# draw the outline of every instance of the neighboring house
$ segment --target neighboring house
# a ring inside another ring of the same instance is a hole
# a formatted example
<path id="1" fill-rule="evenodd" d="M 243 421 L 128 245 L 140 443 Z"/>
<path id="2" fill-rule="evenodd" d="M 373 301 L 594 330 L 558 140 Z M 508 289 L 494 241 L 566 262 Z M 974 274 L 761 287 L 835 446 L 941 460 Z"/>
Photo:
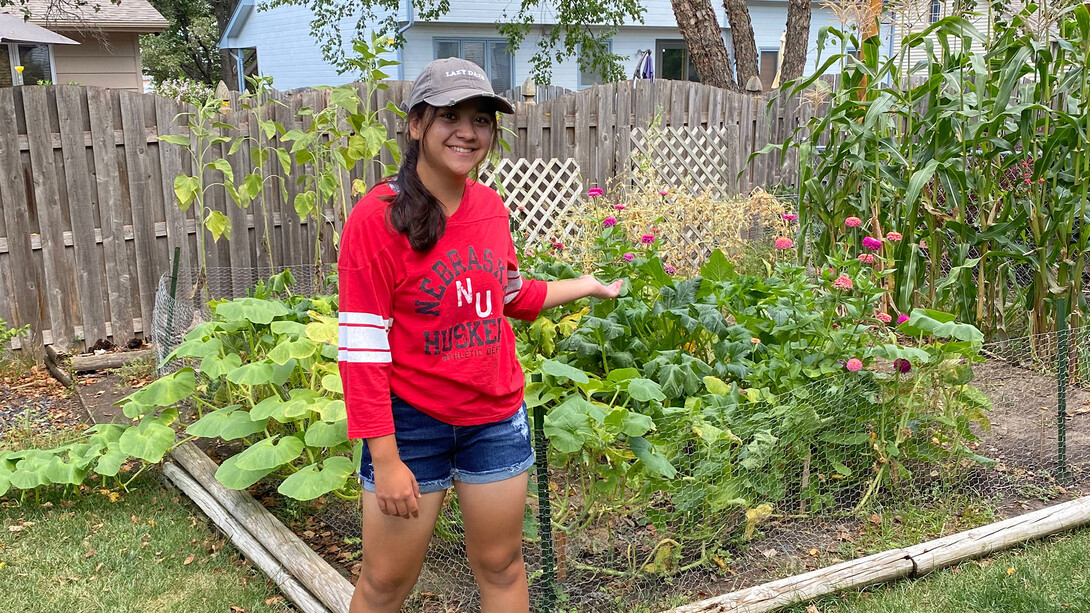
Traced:
<path id="1" fill-rule="evenodd" d="M 391 58 L 401 62 L 393 78 L 412 80 L 429 60 L 455 55 L 474 61 L 485 68 L 497 92 L 521 85 L 530 74 L 530 62 L 541 36 L 532 33 L 513 55 L 496 28 L 496 21 L 511 4 L 506 0 L 452 1 L 450 11 L 439 21 L 427 22 L 416 19 L 408 0 L 402 0 L 397 17 L 404 31 L 405 45 Z M 240 0 L 218 46 L 231 51 L 237 62 L 236 71 L 245 75 L 255 72 L 273 77 L 275 87 L 282 90 L 308 86 L 337 84 L 353 80 L 352 75 L 342 75 L 322 57 L 320 49 L 310 33 L 311 12 L 303 7 L 285 6 L 268 9 L 262 6 L 266 0 Z M 695 71 L 689 61 L 687 48 L 678 30 L 669 0 L 645 0 L 644 23 L 621 26 L 609 42 L 611 51 L 624 57 L 625 76 L 633 75 L 643 51 L 653 53 L 656 78 L 696 80 Z M 775 77 L 786 18 L 787 0 L 749 0 L 750 12 L 761 62 L 761 77 L 767 90 Z M 570 89 L 582 89 L 600 81 L 598 75 L 581 71 L 574 57 L 553 65 L 552 84 Z M 817 31 L 836 22 L 831 11 L 814 4 L 807 71 L 815 69 Z M 727 45 L 731 50 L 731 36 L 721 3 L 714 7 Z M 348 37 L 354 29 L 354 19 L 343 20 L 341 29 Z M 548 22 L 533 27 L 548 27 Z"/>
<path id="2" fill-rule="evenodd" d="M 143 91 L 142 68 L 138 38 L 140 34 L 160 32 L 168 26 L 168 21 L 145 0 L 125 0 L 117 5 L 109 0 L 90 1 L 78 7 L 67 2 L 62 9 L 52 0 L 28 0 L 24 7 L 30 11 L 30 23 L 41 26 L 77 44 L 65 44 L 49 42 L 0 42 L 0 63 L 7 64 L 8 70 L 0 66 L 0 86 L 21 83 L 28 85 L 43 81 L 59 84 L 74 83 L 111 88 Z M 19 7 L 8 7 L 8 12 L 19 15 Z M 24 67 L 21 74 L 15 70 L 16 65 Z"/>

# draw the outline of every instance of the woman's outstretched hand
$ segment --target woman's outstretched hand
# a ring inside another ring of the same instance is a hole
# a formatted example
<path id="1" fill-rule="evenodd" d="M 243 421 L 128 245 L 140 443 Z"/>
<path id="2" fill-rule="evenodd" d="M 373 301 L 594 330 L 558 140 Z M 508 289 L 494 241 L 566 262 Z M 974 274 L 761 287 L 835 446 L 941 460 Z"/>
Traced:
<path id="1" fill-rule="evenodd" d="M 580 280 L 586 284 L 588 291 L 586 296 L 602 299 L 611 299 L 615 298 L 619 295 L 623 282 L 622 278 L 615 280 L 607 285 L 600 282 L 591 274 L 581 276 Z"/>

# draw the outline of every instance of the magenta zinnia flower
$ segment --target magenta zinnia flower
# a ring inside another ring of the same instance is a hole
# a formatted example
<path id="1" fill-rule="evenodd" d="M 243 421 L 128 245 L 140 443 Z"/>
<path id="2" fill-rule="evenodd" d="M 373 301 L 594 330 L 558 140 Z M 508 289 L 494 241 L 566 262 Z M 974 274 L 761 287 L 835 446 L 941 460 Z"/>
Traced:
<path id="1" fill-rule="evenodd" d="M 668 194 L 668 190 L 664 189 L 660 190 L 657 191 L 658 195 L 663 196 L 669 195 Z"/>
<path id="2" fill-rule="evenodd" d="M 652 234 L 644 234 L 641 238 L 641 243 L 645 245 L 649 245 L 655 243 L 656 237 Z"/>
<path id="3" fill-rule="evenodd" d="M 905 314 L 899 314 L 897 320 L 897 326 L 901 325 L 910 320 L 909 316 Z"/>
<path id="4" fill-rule="evenodd" d="M 622 258 L 627 262 L 631 262 L 635 257 L 634 253 L 628 252 L 624 254 L 623 254 Z"/>
<path id="5" fill-rule="evenodd" d="M 853 217 L 848 217 L 845 221 L 845 226 L 852 228 L 859 227 L 862 222 L 860 218 L 852 216 Z"/>
<path id="6" fill-rule="evenodd" d="M 857 358 L 851 358 L 846 362 L 845 366 L 849 371 L 853 372 L 857 372 L 863 368 L 863 364 L 861 360 Z"/>
<path id="7" fill-rule="evenodd" d="M 877 239 L 873 237 L 868 236 L 864 237 L 862 243 L 864 247 L 870 250 L 877 250 L 881 248 L 881 240 Z"/>
<path id="8" fill-rule="evenodd" d="M 895 232 L 888 232 L 886 235 L 886 240 L 893 242 L 900 242 L 903 237 L 901 233 Z"/>
<path id="9" fill-rule="evenodd" d="M 626 209 L 626 206 L 622 204 L 615 204 L 614 206 L 613 204 L 613 209 L 618 211 L 622 211 Z"/>
<path id="10" fill-rule="evenodd" d="M 841 275 L 833 281 L 833 288 L 841 290 L 849 290 L 853 289 L 853 282 L 847 275 Z"/>
<path id="11" fill-rule="evenodd" d="M 905 374 L 911 371 L 911 363 L 907 359 L 901 358 L 897 358 L 893 363 L 894 369 L 901 374 Z"/>
<path id="12" fill-rule="evenodd" d="M 785 220 L 791 222 L 791 221 L 795 221 L 798 219 L 798 215 L 794 214 L 785 214 L 781 216 Z"/>
<path id="13" fill-rule="evenodd" d="M 877 319 L 878 319 L 884 323 L 888 324 L 892 321 L 892 317 L 886 313 L 880 312 L 875 315 Z"/>
<path id="14" fill-rule="evenodd" d="M 875 258 L 873 254 L 863 253 L 858 256 L 858 261 L 864 264 L 872 264 L 875 262 Z"/>
<path id="15" fill-rule="evenodd" d="M 780 250 L 789 249 L 793 247 L 793 242 L 791 238 L 785 237 L 778 237 L 774 243 L 774 247 Z"/>
<path id="16" fill-rule="evenodd" d="M 610 216 L 605 218 L 602 222 L 602 226 L 607 228 L 616 226 L 617 222 L 617 218 Z"/>
<path id="17" fill-rule="evenodd" d="M 675 267 L 674 267 L 670 265 L 666 265 L 663 270 L 669 275 L 673 276 L 677 272 Z"/>
<path id="18" fill-rule="evenodd" d="M 604 194 L 604 190 L 598 187 L 593 187 L 588 190 L 587 195 L 592 198 L 600 196 Z"/>

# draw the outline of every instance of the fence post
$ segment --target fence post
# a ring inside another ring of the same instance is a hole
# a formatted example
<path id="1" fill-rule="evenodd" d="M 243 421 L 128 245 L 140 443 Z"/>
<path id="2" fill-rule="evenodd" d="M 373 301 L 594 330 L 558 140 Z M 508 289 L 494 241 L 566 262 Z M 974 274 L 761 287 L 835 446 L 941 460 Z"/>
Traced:
<path id="1" fill-rule="evenodd" d="M 173 337 L 174 331 L 173 324 L 177 284 L 179 271 L 180 251 L 180 247 L 175 247 L 170 289 L 169 295 L 170 301 L 167 311 L 167 319 L 166 326 L 167 334 Z"/>
<path id="2" fill-rule="evenodd" d="M 538 611 L 552 612 L 556 601 L 556 568 L 552 537 L 551 510 L 549 498 L 549 486 L 547 452 L 548 442 L 543 430 L 544 406 L 539 406 L 534 409 L 533 421 L 534 425 L 536 478 L 539 509 L 539 534 L 541 539 L 542 559 L 542 577 L 543 593 Z M 542 378 L 538 372 L 531 375 L 531 382 L 541 382 Z"/>
<path id="3" fill-rule="evenodd" d="M 1057 372 L 1057 420 L 1058 436 L 1057 449 L 1058 471 L 1057 480 L 1066 481 L 1068 477 L 1067 462 L 1066 427 L 1066 390 L 1068 382 L 1068 359 L 1070 347 L 1069 331 L 1067 325 L 1067 312 L 1066 297 L 1060 297 L 1057 301 L 1057 340 L 1058 350 L 1056 362 Z"/>

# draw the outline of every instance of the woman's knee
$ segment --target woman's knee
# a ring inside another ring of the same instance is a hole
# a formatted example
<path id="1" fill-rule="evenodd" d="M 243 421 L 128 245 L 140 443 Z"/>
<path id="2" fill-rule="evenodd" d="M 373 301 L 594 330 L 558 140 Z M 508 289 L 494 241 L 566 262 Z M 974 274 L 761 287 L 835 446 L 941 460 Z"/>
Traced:
<path id="1" fill-rule="evenodd" d="M 415 583 L 417 576 L 404 573 L 393 572 L 389 569 L 383 569 L 380 564 L 362 570 L 356 587 L 363 590 L 369 596 L 384 600 L 391 598 L 396 598 L 410 590 Z"/>
<path id="2" fill-rule="evenodd" d="M 520 542 L 518 547 L 499 547 L 493 546 L 467 551 L 470 565 L 476 576 L 492 584 L 503 585 L 524 579 L 525 572 Z"/>

